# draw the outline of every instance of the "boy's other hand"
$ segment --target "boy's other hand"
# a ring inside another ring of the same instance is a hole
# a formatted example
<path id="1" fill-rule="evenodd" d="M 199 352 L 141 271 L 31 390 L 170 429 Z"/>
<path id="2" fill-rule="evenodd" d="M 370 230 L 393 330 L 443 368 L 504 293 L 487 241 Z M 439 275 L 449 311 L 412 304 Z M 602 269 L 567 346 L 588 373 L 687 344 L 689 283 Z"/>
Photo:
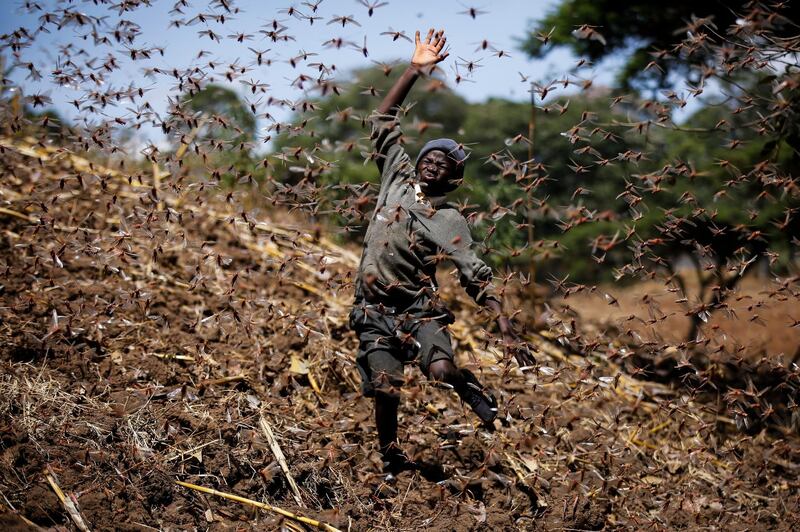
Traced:
<path id="1" fill-rule="evenodd" d="M 520 339 L 515 332 L 510 330 L 503 333 L 503 342 L 506 352 L 512 352 L 518 364 L 521 368 L 528 367 L 535 365 L 535 359 L 531 353 L 528 343 Z"/>

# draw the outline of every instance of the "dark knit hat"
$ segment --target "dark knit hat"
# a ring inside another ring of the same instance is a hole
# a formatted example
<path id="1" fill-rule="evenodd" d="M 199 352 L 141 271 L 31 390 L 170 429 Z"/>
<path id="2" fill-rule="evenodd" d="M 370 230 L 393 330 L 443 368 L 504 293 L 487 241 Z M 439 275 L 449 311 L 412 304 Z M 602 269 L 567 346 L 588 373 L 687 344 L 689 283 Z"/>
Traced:
<path id="1" fill-rule="evenodd" d="M 438 150 L 444 152 L 451 160 L 455 162 L 454 173 L 451 177 L 449 191 L 457 188 L 463 178 L 465 161 L 466 161 L 466 154 L 462 147 L 452 139 L 446 138 L 442 138 L 432 140 L 426 143 L 420 151 L 415 162 L 415 169 L 419 164 L 424 155 L 431 151 Z"/>

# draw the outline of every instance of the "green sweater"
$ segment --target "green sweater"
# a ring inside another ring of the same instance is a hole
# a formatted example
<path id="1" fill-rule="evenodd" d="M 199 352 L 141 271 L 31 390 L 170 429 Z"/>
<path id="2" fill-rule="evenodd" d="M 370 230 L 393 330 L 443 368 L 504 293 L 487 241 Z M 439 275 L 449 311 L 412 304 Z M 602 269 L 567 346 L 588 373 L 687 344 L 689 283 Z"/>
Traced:
<path id="1" fill-rule="evenodd" d="M 381 175 L 381 184 L 376 206 L 367 231 L 357 281 L 356 298 L 391 306 L 406 307 L 427 291 L 437 289 L 436 268 L 438 262 L 449 260 L 457 267 L 462 285 L 473 299 L 481 305 L 492 292 L 492 270 L 471 249 L 472 239 L 467 222 L 458 209 L 446 202 L 445 196 L 425 197 L 420 190 L 413 163 L 399 141 L 402 134 L 396 118 L 390 115 L 373 115 L 371 137 L 377 156 L 376 162 Z"/>

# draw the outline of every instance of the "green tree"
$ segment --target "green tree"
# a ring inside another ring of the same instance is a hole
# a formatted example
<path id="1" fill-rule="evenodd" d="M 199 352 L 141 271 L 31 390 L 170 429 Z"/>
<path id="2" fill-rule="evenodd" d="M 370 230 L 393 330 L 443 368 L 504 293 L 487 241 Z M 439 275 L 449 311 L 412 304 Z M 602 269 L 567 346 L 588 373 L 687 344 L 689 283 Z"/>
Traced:
<path id="1" fill-rule="evenodd" d="M 723 304 L 754 260 L 767 258 L 776 273 L 791 268 L 800 224 L 800 196 L 796 177 L 800 160 L 798 128 L 800 72 L 794 51 L 798 41 L 795 21 L 800 11 L 794 4 L 682 2 L 660 5 L 639 1 L 626 4 L 624 10 L 606 1 L 565 0 L 532 26 L 522 42 L 523 49 L 534 58 L 548 54 L 551 44 L 568 47 L 577 54 L 596 62 L 617 53 L 628 59 L 618 75 L 618 86 L 655 96 L 641 103 L 655 115 L 618 122 L 615 131 L 629 131 L 620 147 L 630 153 L 630 134 L 638 129 L 645 139 L 634 170 L 619 164 L 620 157 L 607 167 L 626 177 L 624 187 L 614 186 L 630 208 L 616 223 L 568 224 L 562 242 L 567 248 L 590 240 L 593 252 L 599 249 L 605 265 L 613 265 L 616 279 L 655 275 L 660 268 L 673 271 L 677 256 L 687 256 L 695 260 L 700 289 L 696 294 L 683 294 L 695 304 L 687 310 L 692 322 L 688 340 L 693 340 L 703 318 Z M 700 95 L 709 79 L 715 80 L 719 103 L 703 102 L 703 107 L 679 127 L 671 121 L 672 110 L 684 105 L 689 94 Z M 674 85 L 683 80 L 690 84 L 686 96 L 665 90 L 658 93 L 650 90 Z M 624 251 L 615 236 L 624 228 Z M 585 136 L 576 141 L 577 151 L 585 148 Z M 614 250 L 608 250 L 609 242 L 617 242 Z M 607 190 L 597 197 L 611 198 Z M 605 127 L 596 120 L 589 120 L 597 127 Z"/>
<path id="2" fill-rule="evenodd" d="M 196 117 L 198 113 L 206 119 L 196 138 L 201 141 L 215 140 L 229 143 L 234 145 L 243 142 L 250 142 L 255 138 L 256 128 L 256 119 L 239 95 L 234 91 L 220 85 L 210 84 L 192 94 L 188 93 L 183 95 L 182 100 L 184 109 Z"/>
<path id="3" fill-rule="evenodd" d="M 704 20 L 708 21 L 718 34 L 723 34 L 739 20 L 743 11 L 748 11 L 750 16 L 765 17 L 770 13 L 761 10 L 756 3 L 743 0 L 724 2 L 717 0 L 675 0 L 668 3 L 644 0 L 621 3 L 610 0 L 563 0 L 539 20 L 530 22 L 528 32 L 520 41 L 521 49 L 531 57 L 544 57 L 556 46 L 567 47 L 579 56 L 598 61 L 615 54 L 624 54 L 628 59 L 618 74 L 620 86 L 640 89 L 664 87 L 672 84 L 675 79 L 688 78 L 695 83 L 700 81 L 701 71 L 691 67 L 704 64 L 714 64 L 719 60 L 708 49 L 698 45 L 677 46 L 690 32 L 697 35 Z M 796 2 L 781 4 L 772 23 L 778 36 L 794 33 L 793 21 L 800 19 L 800 4 Z M 744 8 L 748 4 L 756 4 L 756 10 Z"/>
<path id="4" fill-rule="evenodd" d="M 195 149 L 188 150 L 189 166 L 199 165 L 203 167 L 211 167 L 212 174 L 230 184 L 235 180 L 233 173 L 251 171 L 253 167 L 251 152 L 256 135 L 256 118 L 240 96 L 235 91 L 220 85 L 210 84 L 199 90 L 184 93 L 180 99 L 170 110 L 170 116 L 162 128 L 173 138 L 174 152 L 181 151 L 184 144 L 191 144 Z"/>

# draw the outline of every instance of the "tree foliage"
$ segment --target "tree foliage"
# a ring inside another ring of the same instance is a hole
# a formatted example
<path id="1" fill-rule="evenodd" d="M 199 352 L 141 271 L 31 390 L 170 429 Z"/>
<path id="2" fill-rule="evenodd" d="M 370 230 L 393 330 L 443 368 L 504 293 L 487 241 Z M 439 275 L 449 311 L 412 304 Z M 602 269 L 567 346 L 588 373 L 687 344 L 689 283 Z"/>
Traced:
<path id="1" fill-rule="evenodd" d="M 566 85 L 581 85 L 581 92 L 559 95 L 538 106 L 531 161 L 527 136 L 531 109 L 528 103 L 495 99 L 471 104 L 434 78 L 415 89 L 403 121 L 407 148 L 412 154 L 427 140 L 442 135 L 458 139 L 470 152 L 465 184 L 456 195 L 463 205 L 474 206 L 473 219 L 488 258 L 496 264 L 524 264 L 533 259 L 541 262 L 540 277 L 564 271 L 576 282 L 633 278 L 650 269 L 644 263 L 671 268 L 682 255 L 696 258 L 699 269 L 716 268 L 716 277 L 722 279 L 724 270 L 744 271 L 754 257 L 770 252 L 775 267 L 786 267 L 791 260 L 798 206 L 790 175 L 797 169 L 796 75 L 790 64 L 783 68 L 787 50 L 763 40 L 757 54 L 728 42 L 753 40 L 753 35 L 782 31 L 783 19 L 754 10 L 726 40 L 716 37 L 712 21 L 697 22 L 694 34 L 675 44 L 677 66 L 696 78 L 698 95 L 709 78 L 716 77 L 727 98 L 707 101 L 679 127 L 671 121 L 672 111 L 686 104 L 687 96 L 671 91 L 653 100 L 567 79 Z M 355 210 L 345 196 L 353 192 L 369 199 L 369 190 L 358 184 L 376 182 L 378 175 L 371 162 L 366 119 L 393 81 L 379 69 L 364 69 L 338 95 L 316 100 L 312 111 L 297 116 L 294 123 L 314 124 L 312 136 L 281 135 L 276 142 L 283 163 L 293 164 L 294 173 L 340 191 L 331 208 L 346 224 L 363 227 L 369 209 L 366 204 Z M 718 61 L 713 69 L 692 62 L 690 52 Z M 320 165 L 302 161 L 308 153 L 326 162 Z M 583 45 L 600 42 L 568 36 Z"/>
<path id="2" fill-rule="evenodd" d="M 254 141 L 256 129 L 256 121 L 254 115 L 246 106 L 238 94 L 229 88 L 215 84 L 210 84 L 195 92 L 184 94 L 182 101 L 185 110 L 195 116 L 204 117 L 205 121 L 197 137 L 201 141 L 219 141 L 234 144 Z"/>
<path id="3" fill-rule="evenodd" d="M 725 2 L 714 0 L 676 0 L 668 3 L 639 0 L 622 4 L 609 0 L 564 0 L 556 5 L 541 19 L 530 22 L 528 32 L 520 41 L 521 49 L 532 57 L 544 57 L 555 47 L 566 47 L 579 56 L 598 61 L 617 54 L 627 58 L 618 75 L 618 81 L 622 87 L 648 88 L 661 88 L 672 85 L 675 80 L 688 78 L 691 83 L 699 83 L 701 74 L 695 67 L 702 65 L 712 65 L 720 59 L 714 55 L 713 50 L 703 46 L 701 41 L 713 34 L 724 35 L 731 26 L 741 25 L 742 13 L 773 18 L 776 36 L 791 35 L 794 31 L 793 21 L 800 19 L 800 4 L 793 2 L 781 5 L 781 9 L 764 11 L 755 2 L 740 0 Z M 699 45 L 693 49 L 682 48 L 678 44 L 686 37 Z M 751 11 L 747 6 L 756 6 Z"/>
<path id="4" fill-rule="evenodd" d="M 215 178 L 222 178 L 229 183 L 234 181 L 232 172 L 252 167 L 251 153 L 256 135 L 256 118 L 243 99 L 232 89 L 216 84 L 209 84 L 199 89 L 184 93 L 170 111 L 170 119 L 162 127 L 173 135 L 175 152 L 181 150 L 181 146 L 191 144 L 195 146 L 195 152 L 203 154 L 202 160 L 196 164 L 209 169 Z"/>

